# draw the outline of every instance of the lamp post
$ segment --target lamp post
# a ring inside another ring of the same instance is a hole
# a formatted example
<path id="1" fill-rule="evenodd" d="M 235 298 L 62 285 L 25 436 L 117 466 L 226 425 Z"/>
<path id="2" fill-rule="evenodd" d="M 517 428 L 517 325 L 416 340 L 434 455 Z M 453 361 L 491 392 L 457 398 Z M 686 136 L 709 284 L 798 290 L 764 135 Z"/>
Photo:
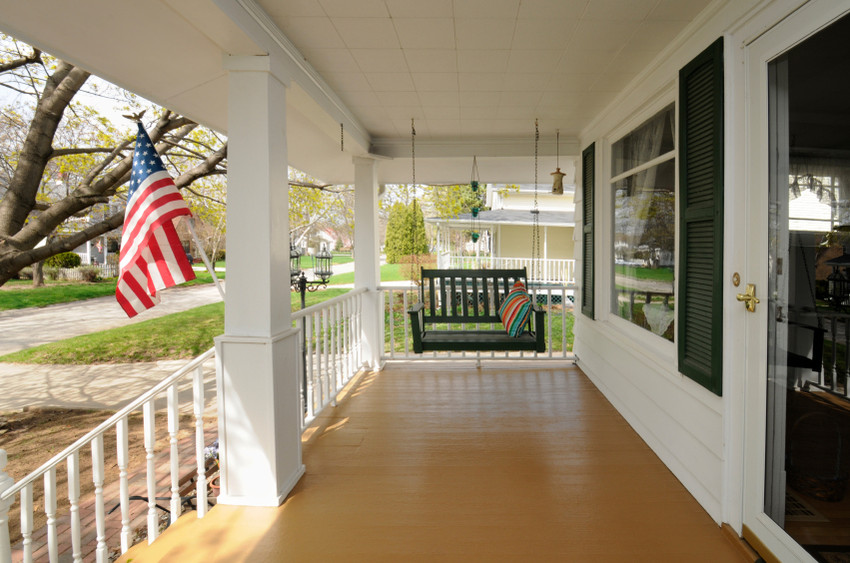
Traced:
<path id="1" fill-rule="evenodd" d="M 305 273 L 301 268 L 301 253 L 290 242 L 290 262 L 291 290 L 300 292 L 301 309 L 306 308 L 306 291 L 313 292 L 325 287 L 332 275 L 332 256 L 323 242 L 318 254 L 313 256 L 313 272 L 314 280 L 308 280 Z M 302 330 L 303 334 L 302 347 L 302 390 L 303 408 L 306 413 L 308 404 L 307 385 L 306 348 L 306 316 L 302 320 Z"/>

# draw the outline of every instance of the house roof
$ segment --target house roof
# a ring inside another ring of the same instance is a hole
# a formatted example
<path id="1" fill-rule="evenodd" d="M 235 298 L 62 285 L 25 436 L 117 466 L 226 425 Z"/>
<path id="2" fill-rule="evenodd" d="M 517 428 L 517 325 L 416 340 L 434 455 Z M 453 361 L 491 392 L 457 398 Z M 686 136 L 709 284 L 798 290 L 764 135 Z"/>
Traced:
<path id="1" fill-rule="evenodd" d="M 479 224 L 490 225 L 533 225 L 533 218 L 530 210 L 503 210 L 496 210 L 481 211 L 477 219 Z M 539 226 L 571 227 L 575 225 L 575 214 L 571 211 L 539 211 Z M 455 227 L 466 227 L 474 225 L 475 221 L 470 212 L 454 218 L 426 218 L 427 222 Z"/>

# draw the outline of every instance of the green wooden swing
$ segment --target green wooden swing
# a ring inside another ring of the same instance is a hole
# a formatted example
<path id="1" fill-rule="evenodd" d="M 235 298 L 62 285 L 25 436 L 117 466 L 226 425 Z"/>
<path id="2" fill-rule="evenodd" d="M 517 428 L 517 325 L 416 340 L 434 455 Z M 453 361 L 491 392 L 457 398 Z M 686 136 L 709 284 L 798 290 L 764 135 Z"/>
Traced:
<path id="1" fill-rule="evenodd" d="M 431 351 L 516 351 L 545 352 L 545 310 L 535 304 L 531 306 L 531 313 L 518 337 L 509 335 L 505 329 L 494 327 L 503 323 L 499 313 L 501 305 L 515 283 L 519 281 L 528 287 L 526 269 L 422 269 L 419 288 L 419 302 L 408 310 L 411 326 L 414 352 L 418 354 Z M 533 215 L 533 252 L 539 257 L 539 233 L 537 201 L 537 149 L 539 134 L 535 120 L 535 193 Z M 412 145 L 414 200 L 415 207 L 415 130 L 412 119 Z M 477 167 L 474 161 L 472 185 L 474 191 L 478 188 Z"/>

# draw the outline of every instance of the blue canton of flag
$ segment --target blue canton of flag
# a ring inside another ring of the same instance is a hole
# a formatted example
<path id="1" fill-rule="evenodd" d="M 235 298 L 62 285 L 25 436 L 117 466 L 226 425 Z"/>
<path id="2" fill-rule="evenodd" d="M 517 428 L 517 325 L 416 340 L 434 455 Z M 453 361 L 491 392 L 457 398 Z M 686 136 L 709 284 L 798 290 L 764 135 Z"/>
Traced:
<path id="1" fill-rule="evenodd" d="M 160 302 L 156 291 L 194 279 L 195 275 L 183 249 L 174 225 L 174 219 L 183 215 L 191 217 L 191 212 L 162 164 L 154 146 L 143 126 L 139 123 L 125 215 L 120 256 L 120 271 L 116 294 L 116 299 L 130 318 Z"/>

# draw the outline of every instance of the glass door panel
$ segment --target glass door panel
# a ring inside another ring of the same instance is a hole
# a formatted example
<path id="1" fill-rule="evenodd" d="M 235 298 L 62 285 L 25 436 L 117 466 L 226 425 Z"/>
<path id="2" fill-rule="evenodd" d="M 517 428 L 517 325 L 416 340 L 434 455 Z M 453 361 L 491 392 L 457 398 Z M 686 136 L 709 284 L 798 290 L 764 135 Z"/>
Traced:
<path id="1" fill-rule="evenodd" d="M 850 16 L 845 16 L 802 42 L 768 64 L 769 142 L 767 373 L 764 496 L 764 513 L 816 558 L 829 561 L 832 553 L 850 553 L 850 494 L 847 481 L 850 474 L 850 398 L 847 381 L 850 364 L 850 93 Z"/>

